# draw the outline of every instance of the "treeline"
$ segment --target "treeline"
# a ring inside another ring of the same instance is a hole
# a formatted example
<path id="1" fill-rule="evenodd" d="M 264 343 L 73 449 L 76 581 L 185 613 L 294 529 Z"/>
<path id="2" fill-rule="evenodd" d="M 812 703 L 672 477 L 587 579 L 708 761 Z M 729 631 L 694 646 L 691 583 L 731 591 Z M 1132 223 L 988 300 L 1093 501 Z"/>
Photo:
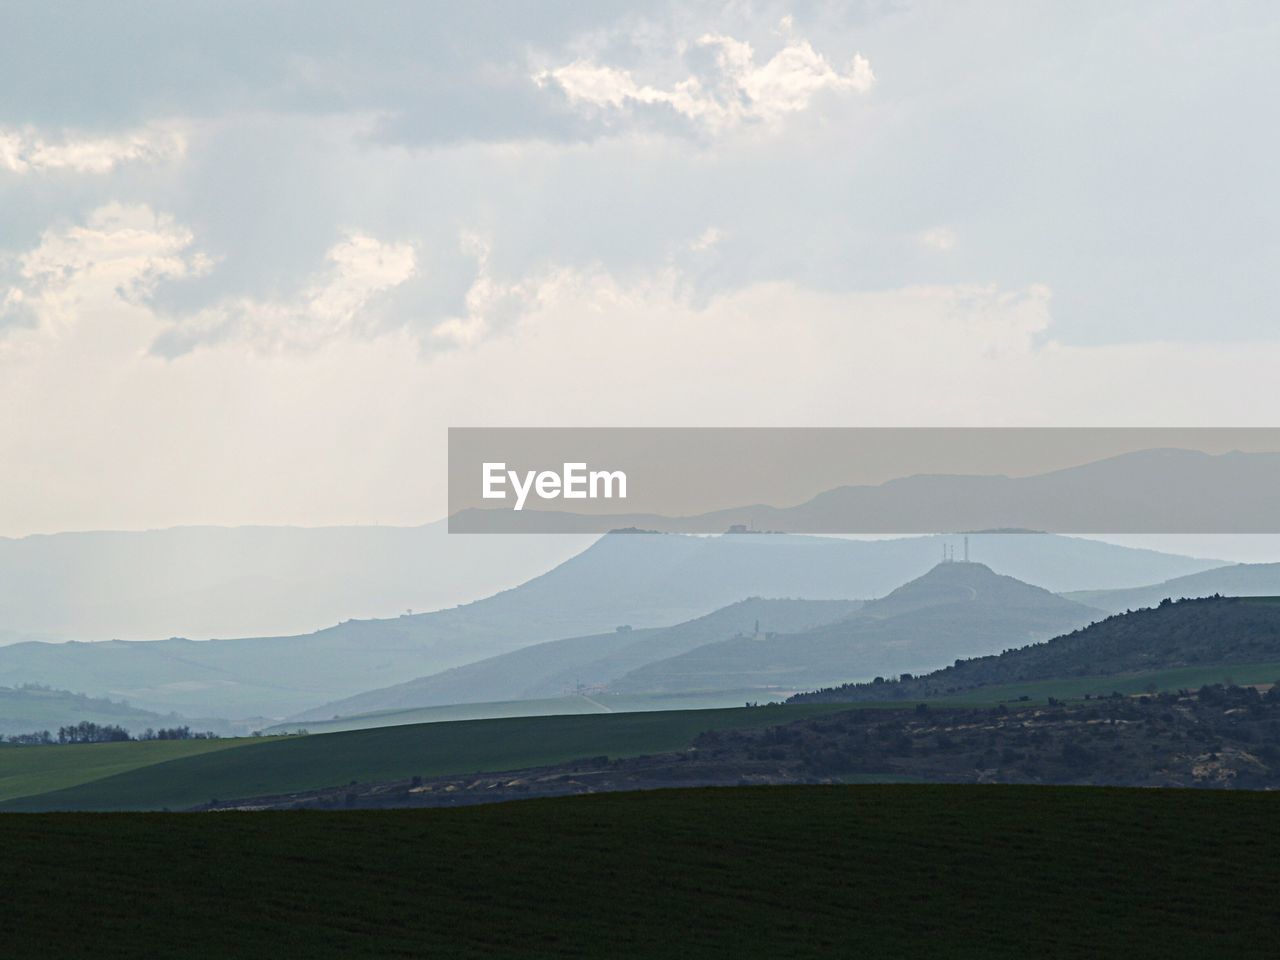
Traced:
<path id="1" fill-rule="evenodd" d="M 55 735 L 48 730 L 12 735 L 6 738 L 9 743 L 22 745 L 86 744 L 131 741 L 172 740 L 194 740 L 217 739 L 219 734 L 208 731 L 192 731 L 188 726 L 154 729 L 149 728 L 137 736 L 121 726 L 83 721 L 77 724 L 60 727 Z"/>

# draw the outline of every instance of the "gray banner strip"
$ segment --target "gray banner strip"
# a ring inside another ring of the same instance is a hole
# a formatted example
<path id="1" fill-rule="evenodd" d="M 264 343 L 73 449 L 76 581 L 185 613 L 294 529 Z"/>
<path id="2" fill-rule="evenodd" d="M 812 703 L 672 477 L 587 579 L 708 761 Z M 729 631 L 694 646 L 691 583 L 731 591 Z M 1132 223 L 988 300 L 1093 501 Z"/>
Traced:
<path id="1" fill-rule="evenodd" d="M 668 532 L 721 533 L 736 529 L 759 532 L 897 534 L 1019 529 L 1063 533 L 1280 533 L 1280 428 L 452 428 L 449 432 L 450 532 L 600 532 L 629 527 Z"/>

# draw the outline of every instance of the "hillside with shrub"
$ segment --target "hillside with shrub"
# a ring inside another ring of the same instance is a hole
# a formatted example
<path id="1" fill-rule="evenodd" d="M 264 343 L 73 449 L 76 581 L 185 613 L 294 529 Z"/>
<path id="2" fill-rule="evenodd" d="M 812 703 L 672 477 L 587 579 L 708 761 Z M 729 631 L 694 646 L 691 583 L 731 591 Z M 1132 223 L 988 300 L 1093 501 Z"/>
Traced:
<path id="1" fill-rule="evenodd" d="M 958 660 L 953 665 L 919 676 L 905 674 L 895 679 L 880 678 L 870 683 L 848 684 L 795 695 L 794 701 L 850 701 L 944 697 L 984 687 L 1028 681 L 1121 675 L 1209 664 L 1247 664 L 1280 659 L 1280 599 L 1211 597 L 1202 599 L 1174 601 L 1167 599 L 1155 607 L 1114 615 L 1051 640 L 989 656 Z"/>

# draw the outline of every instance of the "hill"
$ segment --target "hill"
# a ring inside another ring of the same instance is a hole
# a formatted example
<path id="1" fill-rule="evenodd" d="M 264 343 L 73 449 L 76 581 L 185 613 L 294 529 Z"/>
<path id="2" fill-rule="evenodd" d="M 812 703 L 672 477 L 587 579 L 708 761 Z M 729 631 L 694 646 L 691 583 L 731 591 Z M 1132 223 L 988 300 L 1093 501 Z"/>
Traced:
<path id="1" fill-rule="evenodd" d="M 1280 747 L 1271 741 L 1280 717 L 1280 693 L 1218 684 L 1187 692 L 1131 697 L 1115 694 L 1095 700 L 995 706 L 918 705 L 914 708 L 849 710 L 765 727 L 712 730 L 696 737 L 690 750 L 625 758 L 589 758 L 532 768 L 340 785 L 326 789 L 242 798 L 205 805 L 200 809 L 233 810 L 437 807 L 588 793 L 687 786 L 774 785 L 835 782 L 933 782 L 1059 784 L 1230 789 L 1280 789 Z"/>
<path id="2" fill-rule="evenodd" d="M 465 703 L 378 711 L 333 717 L 326 720 L 284 721 L 262 729 L 264 735 L 300 733 L 317 734 L 390 726 L 504 718 L 643 712 L 722 709 L 741 707 L 746 702 L 780 703 L 785 697 L 762 695 L 755 691 L 722 691 L 690 694 L 625 696 L 592 691 L 547 698 Z"/>
<path id="3" fill-rule="evenodd" d="M 191 722 L 175 714 L 162 714 L 137 708 L 126 703 L 32 685 L 16 687 L 0 687 L 0 737 L 47 730 L 56 734 L 58 727 L 83 721 L 121 726 L 136 734 L 148 728 L 156 729 L 187 724 Z M 205 720 L 200 728 L 220 732 L 228 731 L 224 722 L 213 720 Z"/>
<path id="4" fill-rule="evenodd" d="M 764 535 L 702 537 L 618 533 L 600 538 L 590 548 L 520 586 L 456 608 L 379 620 L 352 620 L 305 635 L 200 641 L 178 638 L 152 642 L 24 643 L 0 648 L 0 684 L 40 683 L 129 701 L 147 709 L 201 716 L 281 718 L 366 691 L 386 687 L 548 640 L 606 634 L 622 624 L 638 628 L 678 624 L 751 596 L 833 599 L 876 596 L 929 569 L 941 548 L 937 537 L 874 541 Z M 1006 571 L 1037 570 L 1050 576 L 1041 582 L 1054 589 L 1134 585 L 1208 566 L 1207 562 L 1072 538 L 1027 534 L 993 534 L 972 538 L 974 551 Z"/>
<path id="5" fill-rule="evenodd" d="M 1280 601 L 1253 598 L 1211 598 L 1163 603 L 1159 606 L 1113 616 L 1046 642 L 1006 651 L 998 655 L 967 659 L 925 675 L 875 683 L 850 684 L 795 696 L 797 702 L 915 699 L 953 696 L 964 691 L 1014 683 L 1136 674 L 1187 667 L 1255 664 L 1280 660 Z"/>
<path id="6" fill-rule="evenodd" d="M 788 632 L 802 630 L 846 616 L 861 607 L 861 601 L 835 600 L 776 600 L 752 598 L 672 627 L 612 631 L 605 634 L 546 642 L 381 690 L 375 690 L 305 712 L 293 720 L 304 721 L 380 711 L 452 704 L 555 698 L 580 687 L 604 686 L 640 665 L 670 657 L 705 644 L 761 630 Z"/>
<path id="7" fill-rule="evenodd" d="M 0 745 L 0 804 L 13 799 L 62 790 L 127 772 L 198 754 L 238 748 L 259 741 L 246 739 L 216 739 L 162 740 L 55 745 L 51 746 Z"/>
<path id="8" fill-rule="evenodd" d="M 1102 616 L 1099 612 L 1013 578 L 996 574 L 983 563 L 941 563 L 923 576 L 866 605 L 854 616 L 800 633 L 736 639 L 709 644 L 683 654 L 640 667 L 611 685 L 613 692 L 794 688 L 831 682 L 838 678 L 860 678 L 914 671 L 980 652 L 991 652 L 1076 628 Z"/>
<path id="9" fill-rule="evenodd" d="M 597 536 L 449 536 L 444 521 L 416 527 L 182 527 L 158 530 L 73 532 L 0 539 L 0 644 L 28 639 L 75 640 L 241 637 L 303 633 L 351 618 L 394 617 L 408 609 L 428 611 L 476 600 L 528 580 L 589 546 Z"/>
<path id="10" fill-rule="evenodd" d="M 1274 891 L 1280 882 L 1280 797 L 1273 793 L 1082 788 L 879 785 L 740 788 L 624 793 L 447 810 L 274 813 L 197 816 L 179 814 L 55 815 L 0 818 L 0 881 L 6 890 L 7 957 L 129 957 L 144 942 L 151 956 L 235 956 L 240 958 L 438 956 L 458 958 L 557 957 L 828 957 L 849 952 L 876 957 L 937 956 L 977 959 L 1114 955 L 1271 957 L 1275 949 Z M 121 909 L 108 884 L 129 877 L 129 909 Z M 252 928 L 225 922 L 228 916 L 254 916 Z M 462 910 L 459 891 L 484 891 Z"/>
<path id="11" fill-rule="evenodd" d="M 623 757 L 685 749 L 706 730 L 767 725 L 842 709 L 831 705 L 778 705 L 767 707 L 510 718 L 397 726 L 309 736 L 175 742 L 178 746 L 157 754 L 151 742 L 70 746 L 2 747 L 0 760 L 0 811 L 181 809 L 219 799 L 317 789 L 346 783 L 506 769 L 570 761 L 582 757 Z M 113 766 L 108 776 L 98 766 Z"/>
<path id="12" fill-rule="evenodd" d="M 1066 594 L 1070 599 L 1114 613 L 1155 606 L 1164 599 L 1201 598 L 1216 595 L 1239 597 L 1257 597 L 1280 596 L 1280 563 L 1241 563 L 1216 568 L 1168 580 L 1148 586 L 1114 590 L 1073 591 Z"/>

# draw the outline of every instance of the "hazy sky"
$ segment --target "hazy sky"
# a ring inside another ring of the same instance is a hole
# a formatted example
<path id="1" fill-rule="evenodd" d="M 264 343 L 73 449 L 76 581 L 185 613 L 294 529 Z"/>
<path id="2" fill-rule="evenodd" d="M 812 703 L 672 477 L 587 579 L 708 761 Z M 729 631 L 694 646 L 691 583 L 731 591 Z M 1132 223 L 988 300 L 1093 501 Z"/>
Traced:
<path id="1" fill-rule="evenodd" d="M 8 3 L 0 19 L 0 534 L 199 523 L 422 523 L 443 513 L 445 430 L 449 425 L 1275 425 L 1280 411 L 1280 254 L 1276 237 L 1280 11 L 1271 3 L 504 3 Z"/>

